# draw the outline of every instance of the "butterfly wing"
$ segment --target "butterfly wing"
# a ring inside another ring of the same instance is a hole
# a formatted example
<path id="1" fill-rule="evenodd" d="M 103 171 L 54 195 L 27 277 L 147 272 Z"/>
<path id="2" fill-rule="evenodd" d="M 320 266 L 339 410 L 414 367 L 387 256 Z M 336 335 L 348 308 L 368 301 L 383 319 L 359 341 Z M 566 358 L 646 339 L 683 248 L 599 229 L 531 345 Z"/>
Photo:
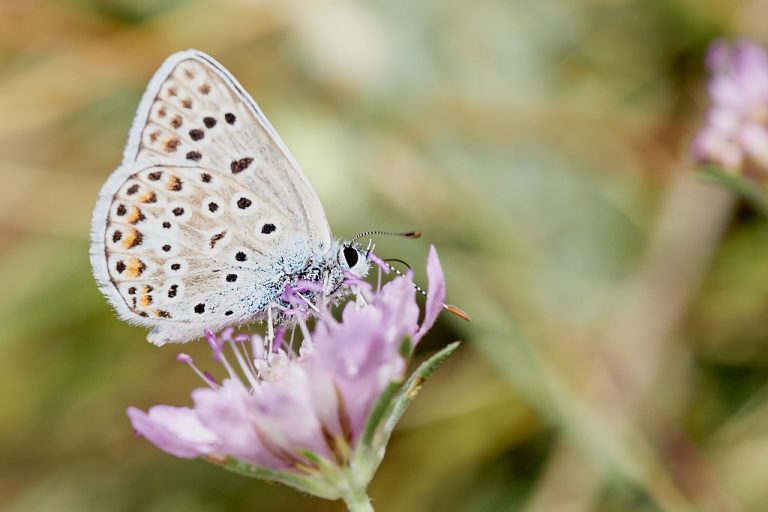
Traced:
<path id="1" fill-rule="evenodd" d="M 121 165 L 103 187 L 93 217 L 91 259 L 99 286 L 123 319 L 154 328 L 149 337 L 151 342 L 185 341 L 199 337 L 204 327 L 218 328 L 253 320 L 279 292 L 279 276 L 303 266 L 309 256 L 325 253 L 330 246 L 330 231 L 318 198 L 281 141 L 258 108 L 231 75 L 208 56 L 190 50 L 171 56 L 152 79 L 141 103 Z"/>
<path id="2" fill-rule="evenodd" d="M 139 107 L 124 154 L 124 163 L 137 162 L 186 164 L 195 163 L 230 174 L 251 190 L 263 190 L 262 197 L 291 217 L 323 251 L 329 247 L 331 239 L 330 230 L 319 199 L 287 148 L 257 105 L 232 75 L 211 57 L 201 52 L 190 50 L 170 56 L 151 81 Z"/>

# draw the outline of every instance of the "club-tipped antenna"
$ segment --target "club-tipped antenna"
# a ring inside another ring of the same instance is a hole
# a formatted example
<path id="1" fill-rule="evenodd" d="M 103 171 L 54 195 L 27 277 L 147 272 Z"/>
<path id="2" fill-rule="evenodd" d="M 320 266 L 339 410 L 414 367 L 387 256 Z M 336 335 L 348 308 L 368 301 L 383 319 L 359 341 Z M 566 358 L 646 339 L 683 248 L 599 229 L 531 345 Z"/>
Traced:
<path id="1" fill-rule="evenodd" d="M 356 236 L 351 240 L 354 242 L 361 238 L 366 237 L 373 235 L 395 236 L 407 238 L 416 239 L 421 237 L 421 231 L 401 232 L 392 232 L 386 231 L 373 230 L 364 232 Z"/>
<path id="2" fill-rule="evenodd" d="M 455 306 L 449 304 L 443 303 L 442 308 L 451 313 L 466 321 L 471 321 L 470 315 L 461 309 Z M 381 261 L 392 271 L 401 277 L 404 276 L 402 272 L 389 263 L 389 261 L 397 261 L 402 263 L 410 269 L 410 266 L 404 261 L 394 258 L 388 258 Z M 415 283 L 412 283 L 416 291 L 426 298 L 430 298 L 425 290 Z"/>
<path id="3" fill-rule="evenodd" d="M 410 271 L 412 267 L 405 261 L 401 259 L 397 258 L 387 258 L 382 260 L 386 263 L 392 262 L 396 262 L 400 263 L 405 266 Z"/>

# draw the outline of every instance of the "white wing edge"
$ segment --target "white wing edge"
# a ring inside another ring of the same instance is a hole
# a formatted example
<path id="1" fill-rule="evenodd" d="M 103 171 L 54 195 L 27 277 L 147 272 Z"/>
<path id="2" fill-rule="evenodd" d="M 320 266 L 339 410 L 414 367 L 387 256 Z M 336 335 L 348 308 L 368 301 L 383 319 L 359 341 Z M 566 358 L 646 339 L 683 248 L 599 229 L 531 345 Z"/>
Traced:
<path id="1" fill-rule="evenodd" d="M 119 166 L 109 177 L 99 192 L 91 223 L 89 256 L 93 272 L 99 288 L 102 293 L 113 307 L 120 318 L 133 324 L 151 327 L 157 324 L 150 319 L 142 318 L 130 310 L 112 282 L 107 265 L 106 250 L 105 244 L 108 214 L 114 196 L 124 182 L 132 175 L 152 165 L 132 163 Z"/>
<path id="2" fill-rule="evenodd" d="M 184 342 L 193 340 L 201 337 L 204 325 L 177 323 L 170 325 L 159 323 L 150 318 L 143 318 L 131 311 L 111 280 L 108 269 L 105 244 L 108 213 L 113 197 L 123 183 L 133 174 L 153 165 L 140 164 L 133 164 L 122 165 L 113 172 L 100 190 L 93 214 L 91 226 L 89 255 L 93 273 L 98 285 L 99 289 L 120 318 L 131 324 L 153 329 L 147 335 L 147 340 L 158 347 L 170 342 Z"/>
<path id="3" fill-rule="evenodd" d="M 128 141 L 124 149 L 123 155 L 122 166 L 134 162 L 138 153 L 141 140 L 141 136 L 143 128 L 146 124 L 152 104 L 157 96 L 162 84 L 180 62 L 189 58 L 197 58 L 197 52 L 193 50 L 186 50 L 172 54 L 166 59 L 150 80 L 140 101 L 129 131 Z"/>
<path id="4" fill-rule="evenodd" d="M 309 193 L 319 207 L 325 221 L 322 235 L 322 240 L 316 240 L 329 250 L 331 246 L 331 232 L 320 201 L 314 189 L 283 141 L 272 126 L 255 101 L 231 73 L 222 65 L 212 57 L 201 51 L 193 49 L 188 49 L 173 54 L 166 59 L 151 79 L 142 97 L 130 129 L 128 141 L 124 150 L 122 165 L 134 162 L 139 149 L 142 131 L 148 117 L 150 109 L 159 92 L 161 86 L 179 63 L 188 59 L 197 60 L 211 67 L 233 86 L 236 91 L 240 94 L 259 122 L 276 143 L 278 147 L 297 173 Z"/>

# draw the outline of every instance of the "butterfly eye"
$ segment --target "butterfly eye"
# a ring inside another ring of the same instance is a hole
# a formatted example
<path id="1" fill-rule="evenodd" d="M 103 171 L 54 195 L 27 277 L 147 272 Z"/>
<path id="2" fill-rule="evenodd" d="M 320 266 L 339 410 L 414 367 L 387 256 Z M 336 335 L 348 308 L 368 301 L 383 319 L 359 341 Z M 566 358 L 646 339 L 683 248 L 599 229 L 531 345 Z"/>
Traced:
<path id="1" fill-rule="evenodd" d="M 343 254 L 346 262 L 349 267 L 352 268 L 358 263 L 359 257 L 358 252 L 352 247 L 348 246 L 343 248 Z"/>

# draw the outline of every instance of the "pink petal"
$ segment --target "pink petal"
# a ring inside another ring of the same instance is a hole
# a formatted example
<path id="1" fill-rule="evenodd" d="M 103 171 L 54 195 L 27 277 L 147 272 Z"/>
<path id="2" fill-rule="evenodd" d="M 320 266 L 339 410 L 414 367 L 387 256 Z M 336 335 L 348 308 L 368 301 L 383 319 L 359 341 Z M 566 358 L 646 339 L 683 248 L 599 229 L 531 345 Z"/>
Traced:
<path id="1" fill-rule="evenodd" d="M 310 390 L 312 385 L 307 376 L 306 370 L 299 364 L 290 364 L 279 380 L 262 382 L 255 392 L 253 399 L 254 407 L 248 407 L 248 420 L 259 432 L 265 444 L 298 457 L 301 450 L 308 450 L 330 459 L 329 450 L 322 432 L 322 426 L 313 407 Z"/>
<path id="2" fill-rule="evenodd" d="M 751 123 L 743 127 L 740 136 L 742 144 L 748 153 L 753 159 L 761 164 L 764 168 L 768 168 L 768 130 L 763 126 L 753 123 Z"/>
<path id="3" fill-rule="evenodd" d="M 193 458 L 213 453 L 220 446 L 221 440 L 215 433 L 208 429 L 201 423 L 194 410 L 186 407 L 175 407 L 159 405 L 153 407 L 146 413 L 134 407 L 128 408 L 127 413 L 135 430 L 141 435 L 167 453 L 184 458 Z"/>
<path id="4" fill-rule="evenodd" d="M 248 413 L 249 407 L 256 407 L 248 391 L 238 380 L 225 379 L 220 389 L 201 388 L 194 391 L 192 396 L 195 404 L 195 409 L 202 424 L 217 435 L 222 440 L 221 451 L 238 459 L 254 464 L 282 468 L 283 464 L 268 453 L 249 420 Z"/>
<path id="5" fill-rule="evenodd" d="M 428 289 L 428 298 L 427 298 L 424 318 L 421 325 L 416 333 L 413 337 L 414 346 L 426 333 L 434 324 L 445 302 L 446 289 L 444 275 L 434 246 L 431 245 L 427 261 Z"/>

